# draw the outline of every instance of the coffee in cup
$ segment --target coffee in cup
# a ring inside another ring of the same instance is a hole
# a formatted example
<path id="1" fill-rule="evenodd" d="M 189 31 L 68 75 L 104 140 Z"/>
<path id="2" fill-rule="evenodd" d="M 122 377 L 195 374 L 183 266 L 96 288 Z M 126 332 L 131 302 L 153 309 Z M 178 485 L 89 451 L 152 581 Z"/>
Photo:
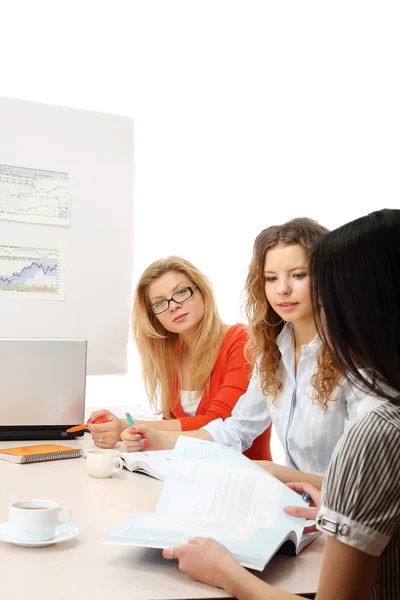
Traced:
<path id="1" fill-rule="evenodd" d="M 10 532 L 13 538 L 21 541 L 36 542 L 45 541 L 54 538 L 58 525 L 69 522 L 71 518 L 71 510 L 67 507 L 61 506 L 57 503 L 52 501 L 35 500 L 23 500 L 12 503 L 9 507 L 9 522 Z M 62 520 L 59 517 L 61 512 L 67 513 L 66 518 Z"/>

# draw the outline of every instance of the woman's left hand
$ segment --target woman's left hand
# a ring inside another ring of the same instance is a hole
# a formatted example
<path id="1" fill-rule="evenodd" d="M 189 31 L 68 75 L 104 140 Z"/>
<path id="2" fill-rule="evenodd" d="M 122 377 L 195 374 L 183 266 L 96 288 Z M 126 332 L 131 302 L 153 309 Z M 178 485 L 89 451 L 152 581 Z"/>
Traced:
<path id="1" fill-rule="evenodd" d="M 146 424 L 135 421 L 134 426 L 126 429 L 121 433 L 121 438 L 124 443 L 126 452 L 138 452 L 144 450 L 158 450 L 158 443 L 159 433 Z"/>
<path id="2" fill-rule="evenodd" d="M 179 569 L 193 579 L 215 587 L 225 588 L 229 578 L 234 570 L 242 568 L 232 556 L 226 548 L 214 540 L 207 538 L 190 538 L 187 544 L 173 548 L 163 549 L 163 558 L 170 560 L 177 559 L 179 563 Z"/>
<path id="3" fill-rule="evenodd" d="M 306 518 L 308 520 L 315 521 L 321 505 L 321 493 L 314 487 L 307 483 L 300 483 L 296 482 L 287 484 L 291 489 L 299 494 L 307 493 L 310 496 L 309 507 L 288 506 L 283 509 L 285 513 L 291 516 Z M 304 533 L 310 533 L 317 530 L 315 525 L 304 528 Z"/>

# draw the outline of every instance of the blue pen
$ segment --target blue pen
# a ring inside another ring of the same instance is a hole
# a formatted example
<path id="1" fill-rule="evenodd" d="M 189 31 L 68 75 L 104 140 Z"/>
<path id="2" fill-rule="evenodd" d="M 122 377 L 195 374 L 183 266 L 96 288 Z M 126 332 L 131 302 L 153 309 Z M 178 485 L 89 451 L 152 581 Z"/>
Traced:
<path id="1" fill-rule="evenodd" d="M 301 495 L 302 499 L 306 502 L 310 502 L 311 498 L 309 494 L 305 492 Z"/>

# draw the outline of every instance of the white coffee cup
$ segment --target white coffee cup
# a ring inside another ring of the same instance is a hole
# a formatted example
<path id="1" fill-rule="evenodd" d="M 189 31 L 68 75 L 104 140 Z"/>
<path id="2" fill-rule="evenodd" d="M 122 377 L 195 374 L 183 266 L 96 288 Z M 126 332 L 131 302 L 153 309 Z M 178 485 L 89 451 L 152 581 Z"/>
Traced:
<path id="1" fill-rule="evenodd" d="M 54 538 L 58 524 L 69 522 L 72 516 L 71 511 L 68 507 L 61 506 L 56 502 L 45 500 L 34 499 L 14 502 L 9 507 L 9 526 L 12 537 L 21 541 L 45 541 Z M 63 520 L 59 520 L 59 514 L 61 510 L 67 513 L 67 518 Z"/>
<path id="2" fill-rule="evenodd" d="M 89 450 L 86 455 L 88 475 L 97 478 L 107 478 L 112 477 L 113 474 L 119 472 L 123 467 L 123 462 L 117 450 L 98 449 L 94 450 Z"/>

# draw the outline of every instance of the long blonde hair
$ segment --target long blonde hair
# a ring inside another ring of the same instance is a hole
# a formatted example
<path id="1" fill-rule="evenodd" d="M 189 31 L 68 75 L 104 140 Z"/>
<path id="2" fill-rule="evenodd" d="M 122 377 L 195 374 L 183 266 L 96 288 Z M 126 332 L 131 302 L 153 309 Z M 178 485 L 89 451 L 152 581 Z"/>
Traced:
<path id="1" fill-rule="evenodd" d="M 191 354 L 190 387 L 195 390 L 203 390 L 208 386 L 211 373 L 216 362 L 225 332 L 216 304 L 211 284 L 207 278 L 191 263 L 178 256 L 171 256 L 154 262 L 142 274 L 136 288 L 132 318 L 132 332 L 140 355 L 144 384 L 152 408 L 159 414 L 171 417 L 171 408 L 177 392 L 181 387 L 181 359 L 184 345 L 178 334 L 166 330 L 150 309 L 149 288 L 150 284 L 166 273 L 173 271 L 183 274 L 196 286 L 204 301 L 204 315 L 197 327 L 190 350 Z"/>
<path id="2" fill-rule="evenodd" d="M 281 357 L 276 340 L 284 325 L 277 314 L 268 303 L 265 293 L 264 276 L 264 268 L 266 253 L 278 245 L 288 246 L 293 245 L 301 246 L 309 260 L 312 247 L 328 230 L 313 220 L 306 218 L 296 218 L 282 225 L 269 227 L 261 232 L 255 240 L 252 259 L 245 285 L 246 297 L 244 305 L 249 324 L 249 340 L 247 349 L 251 354 L 251 363 L 253 368 L 259 358 L 259 370 L 262 390 L 265 395 L 272 395 L 274 403 L 281 386 L 279 378 L 279 366 Z M 313 400 L 317 401 L 323 409 L 327 411 L 327 402 L 331 399 L 331 395 L 336 386 L 340 386 L 341 374 L 333 365 L 329 352 L 323 347 L 318 358 L 318 372 L 312 376 L 311 382 L 314 389 Z"/>

